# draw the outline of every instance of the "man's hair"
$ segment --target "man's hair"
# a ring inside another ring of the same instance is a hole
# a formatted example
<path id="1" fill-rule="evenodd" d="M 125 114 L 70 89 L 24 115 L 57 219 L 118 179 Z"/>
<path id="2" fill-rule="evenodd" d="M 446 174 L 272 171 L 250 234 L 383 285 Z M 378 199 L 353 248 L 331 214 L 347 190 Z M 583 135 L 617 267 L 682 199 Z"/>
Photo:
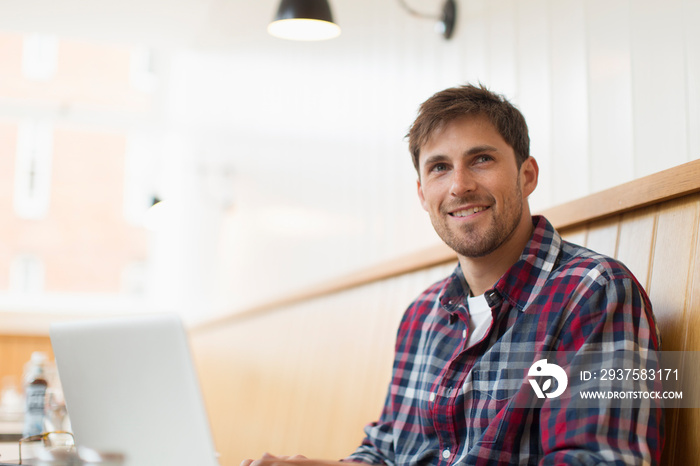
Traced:
<path id="1" fill-rule="evenodd" d="M 435 94 L 427 100 L 420 106 L 418 115 L 407 135 L 414 166 L 419 174 L 419 157 L 421 148 L 426 144 L 436 131 L 440 130 L 446 124 L 455 119 L 465 116 L 483 116 L 487 118 L 506 142 L 513 148 L 518 169 L 529 156 L 529 138 L 527 124 L 520 111 L 501 95 L 493 93 L 483 86 L 464 85 L 459 87 L 449 88 Z"/>

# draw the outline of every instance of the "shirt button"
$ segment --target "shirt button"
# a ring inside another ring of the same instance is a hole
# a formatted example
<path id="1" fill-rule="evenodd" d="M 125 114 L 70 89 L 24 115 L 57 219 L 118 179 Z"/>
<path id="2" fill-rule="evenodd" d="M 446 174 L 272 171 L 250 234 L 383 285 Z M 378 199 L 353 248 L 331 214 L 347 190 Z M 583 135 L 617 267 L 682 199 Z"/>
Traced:
<path id="1" fill-rule="evenodd" d="M 435 393 L 430 393 L 429 398 L 430 402 L 436 401 L 435 400 L 436 396 Z"/>
<path id="2" fill-rule="evenodd" d="M 449 449 L 445 449 L 442 453 L 442 455 L 444 459 L 448 459 L 450 457 L 451 453 Z"/>
<path id="3" fill-rule="evenodd" d="M 463 330 L 462 335 L 463 338 L 466 338 L 467 334 L 466 330 Z"/>

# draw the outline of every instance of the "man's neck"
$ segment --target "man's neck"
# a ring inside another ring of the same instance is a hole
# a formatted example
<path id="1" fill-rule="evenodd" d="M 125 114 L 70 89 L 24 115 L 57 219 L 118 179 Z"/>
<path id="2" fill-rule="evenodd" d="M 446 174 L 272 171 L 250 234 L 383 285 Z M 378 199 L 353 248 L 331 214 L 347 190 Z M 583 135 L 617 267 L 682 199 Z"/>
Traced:
<path id="1" fill-rule="evenodd" d="M 479 296 L 492 287 L 519 259 L 533 232 L 533 227 L 529 210 L 524 210 L 521 220 L 510 238 L 494 251 L 484 257 L 469 257 L 459 256 L 459 260 L 464 277 L 469 286 L 472 296 Z"/>

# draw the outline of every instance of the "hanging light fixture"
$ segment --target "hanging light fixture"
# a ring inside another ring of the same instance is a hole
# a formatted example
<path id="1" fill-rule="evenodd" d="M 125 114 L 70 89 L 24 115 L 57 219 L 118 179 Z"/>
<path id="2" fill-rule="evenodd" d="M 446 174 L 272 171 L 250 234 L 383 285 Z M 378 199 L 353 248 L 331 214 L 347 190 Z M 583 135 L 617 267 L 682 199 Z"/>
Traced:
<path id="1" fill-rule="evenodd" d="M 268 25 L 268 32 L 275 37 L 293 40 L 324 40 L 334 38 L 340 35 L 340 27 L 333 22 L 331 11 L 327 0 L 281 0 L 275 19 Z"/>
<path id="2" fill-rule="evenodd" d="M 412 15 L 416 17 L 427 19 L 437 20 L 436 27 L 437 32 L 441 34 L 445 39 L 449 40 L 453 35 L 456 23 L 457 12 L 457 8 L 455 0 L 445 0 L 440 15 L 426 14 L 416 11 L 407 4 L 405 0 L 399 0 L 400 5 L 408 12 Z"/>

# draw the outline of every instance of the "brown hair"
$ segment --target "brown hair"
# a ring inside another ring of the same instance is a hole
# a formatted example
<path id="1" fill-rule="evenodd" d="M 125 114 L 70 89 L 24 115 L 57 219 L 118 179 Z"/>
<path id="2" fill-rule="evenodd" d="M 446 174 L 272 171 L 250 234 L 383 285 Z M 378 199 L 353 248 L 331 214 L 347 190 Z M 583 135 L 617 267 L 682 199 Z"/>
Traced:
<path id="1" fill-rule="evenodd" d="M 518 169 L 529 156 L 529 138 L 527 124 L 520 111 L 501 95 L 493 93 L 483 86 L 465 85 L 459 87 L 449 88 L 435 94 L 427 100 L 420 106 L 418 115 L 407 135 L 414 166 L 419 172 L 419 161 L 420 149 L 428 142 L 432 135 L 447 123 L 457 118 L 468 115 L 481 115 L 487 117 L 505 141 L 513 148 Z"/>

